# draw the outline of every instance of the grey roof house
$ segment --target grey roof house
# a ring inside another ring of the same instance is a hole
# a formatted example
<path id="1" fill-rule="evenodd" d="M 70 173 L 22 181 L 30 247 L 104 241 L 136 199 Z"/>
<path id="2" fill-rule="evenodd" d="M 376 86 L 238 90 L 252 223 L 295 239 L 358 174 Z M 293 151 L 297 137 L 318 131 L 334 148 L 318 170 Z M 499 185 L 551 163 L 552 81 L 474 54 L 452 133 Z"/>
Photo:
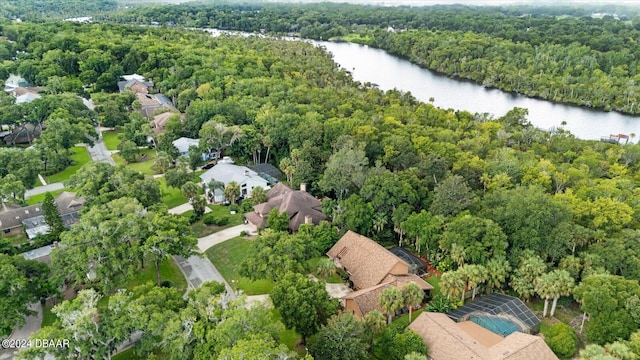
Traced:
<path id="1" fill-rule="evenodd" d="M 4 236 L 10 236 L 20 233 L 24 230 L 30 240 L 40 234 L 46 234 L 49 229 L 48 225 L 44 222 L 44 214 L 42 210 L 42 203 L 31 205 L 32 206 L 8 209 L 0 211 L 0 230 Z M 76 198 L 74 193 L 68 192 L 63 192 L 54 199 L 57 208 L 61 216 L 64 226 L 67 227 L 79 220 L 78 212 L 82 209 L 84 202 L 84 198 Z"/>
<path id="2" fill-rule="evenodd" d="M 245 166 L 241 166 L 226 162 L 219 162 L 200 176 L 203 184 L 208 185 L 214 179 L 221 182 L 226 186 L 230 182 L 234 181 L 240 185 L 241 192 L 240 196 L 244 197 L 250 194 L 253 188 L 257 187 L 261 187 L 267 190 L 270 188 L 267 181 L 252 170 Z M 221 202 L 226 200 L 222 192 L 216 191 L 214 197 L 214 202 Z"/>

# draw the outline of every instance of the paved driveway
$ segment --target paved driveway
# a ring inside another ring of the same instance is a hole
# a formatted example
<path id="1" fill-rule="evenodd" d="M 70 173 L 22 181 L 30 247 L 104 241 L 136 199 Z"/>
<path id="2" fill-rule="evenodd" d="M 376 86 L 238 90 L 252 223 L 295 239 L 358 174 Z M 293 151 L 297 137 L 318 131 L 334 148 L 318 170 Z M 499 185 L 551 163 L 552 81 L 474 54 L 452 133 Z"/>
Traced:
<path id="1" fill-rule="evenodd" d="M 51 184 L 36 187 L 25 192 L 25 198 L 36 195 L 48 192 L 52 192 L 58 190 L 64 189 L 64 185 L 61 181 L 56 183 L 49 183 Z"/>
<path id="2" fill-rule="evenodd" d="M 256 231 L 252 225 L 247 224 L 243 224 L 228 228 L 198 239 L 198 247 L 200 252 L 204 252 L 213 246 L 240 235 L 244 230 L 248 235 Z"/>

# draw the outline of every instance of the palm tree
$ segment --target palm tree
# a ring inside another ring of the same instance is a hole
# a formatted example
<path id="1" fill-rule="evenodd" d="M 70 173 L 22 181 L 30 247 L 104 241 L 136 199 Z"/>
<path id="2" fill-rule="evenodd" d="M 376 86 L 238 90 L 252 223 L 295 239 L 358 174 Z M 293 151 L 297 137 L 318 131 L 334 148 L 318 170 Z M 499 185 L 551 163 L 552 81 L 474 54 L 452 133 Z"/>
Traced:
<path id="1" fill-rule="evenodd" d="M 539 277 L 536 281 L 535 288 L 535 292 L 544 300 L 543 317 L 546 317 L 548 308 L 549 301 L 556 292 L 556 283 L 554 277 L 552 273 L 546 273 Z"/>
<path id="2" fill-rule="evenodd" d="M 466 253 L 465 248 L 455 243 L 451 245 L 450 255 L 451 259 L 460 267 L 463 265 L 466 257 Z"/>
<path id="3" fill-rule="evenodd" d="M 412 312 L 413 308 L 421 304 L 424 297 L 424 293 L 422 289 L 417 285 L 413 282 L 411 282 L 402 287 L 401 291 L 403 298 L 403 305 L 408 308 L 409 312 L 409 324 L 412 320 Z"/>
<path id="4" fill-rule="evenodd" d="M 331 275 L 335 272 L 335 266 L 334 261 L 328 258 L 321 258 L 317 265 L 316 271 L 318 275 L 318 276 L 325 277 L 325 278 Z"/>
<path id="5" fill-rule="evenodd" d="M 165 173 L 167 168 L 171 166 L 172 161 L 170 156 L 167 152 L 163 151 L 158 151 L 154 160 L 153 165 L 154 168 L 161 171 L 161 173 Z"/>
<path id="6" fill-rule="evenodd" d="M 552 273 L 555 281 L 555 286 L 554 288 L 555 292 L 553 295 L 553 302 L 550 314 L 550 316 L 554 316 L 555 311 L 558 299 L 562 296 L 567 296 L 571 294 L 575 286 L 575 282 L 573 278 L 568 271 L 564 270 L 554 270 Z"/>
<path id="7" fill-rule="evenodd" d="M 478 286 L 483 283 L 487 281 L 487 270 L 484 266 L 480 265 L 472 264 L 463 265 L 458 271 L 461 271 L 466 282 L 468 287 L 472 289 L 472 299 L 474 301 Z"/>
<path id="8" fill-rule="evenodd" d="M 465 286 L 466 284 L 462 276 L 461 272 L 455 271 L 450 271 L 442 274 L 440 284 L 441 292 L 450 300 L 460 296 L 463 302 L 464 298 Z"/>
<path id="9" fill-rule="evenodd" d="M 488 261 L 486 265 L 487 273 L 487 286 L 489 290 L 497 289 L 495 290 L 501 289 L 506 281 L 508 275 L 511 270 L 511 267 L 508 261 L 505 257 L 495 257 Z"/>
<path id="10" fill-rule="evenodd" d="M 386 321 L 385 317 L 379 310 L 374 310 L 369 312 L 365 315 L 363 319 L 368 330 L 372 335 L 379 335 L 383 333 L 385 329 L 386 325 Z"/>
<path id="11" fill-rule="evenodd" d="M 237 182 L 233 181 L 232 181 L 228 183 L 224 189 L 224 193 L 225 199 L 229 201 L 233 204 L 235 204 L 237 199 L 240 195 L 240 186 Z"/>
<path id="12" fill-rule="evenodd" d="M 379 304 L 383 311 L 387 314 L 388 318 L 388 324 L 390 324 L 393 316 L 403 307 L 404 303 L 402 294 L 396 287 L 392 286 L 388 286 L 381 294 L 379 298 Z"/>
<path id="13" fill-rule="evenodd" d="M 181 188 L 181 192 L 186 198 L 190 199 L 194 197 L 200 193 L 200 187 L 193 182 L 191 181 L 187 181 Z"/>
<path id="14" fill-rule="evenodd" d="M 263 203 L 267 201 L 267 197 L 265 189 L 261 187 L 257 186 L 252 189 L 251 194 L 250 196 L 254 203 L 255 204 L 259 204 Z"/>

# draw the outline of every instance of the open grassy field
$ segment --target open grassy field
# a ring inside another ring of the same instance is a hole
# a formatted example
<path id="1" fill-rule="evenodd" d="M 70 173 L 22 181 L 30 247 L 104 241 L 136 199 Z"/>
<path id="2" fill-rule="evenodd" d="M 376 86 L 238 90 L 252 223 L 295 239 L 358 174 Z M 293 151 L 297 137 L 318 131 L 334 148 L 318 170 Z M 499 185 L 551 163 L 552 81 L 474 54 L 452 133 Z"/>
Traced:
<path id="1" fill-rule="evenodd" d="M 85 164 L 90 161 L 90 157 L 87 148 L 83 146 L 75 146 L 70 149 L 71 155 L 72 164 L 62 171 L 58 173 L 46 177 L 47 184 L 48 183 L 62 182 L 67 180 L 80 168 Z"/>
<path id="2" fill-rule="evenodd" d="M 254 281 L 244 277 L 240 276 L 239 271 L 241 262 L 250 251 L 253 245 L 252 240 L 241 237 L 236 237 L 214 246 L 206 251 L 207 256 L 220 272 L 227 282 L 235 289 L 239 289 L 243 290 L 245 294 L 250 295 L 266 294 L 270 292 L 274 284 L 271 280 L 258 280 Z"/>

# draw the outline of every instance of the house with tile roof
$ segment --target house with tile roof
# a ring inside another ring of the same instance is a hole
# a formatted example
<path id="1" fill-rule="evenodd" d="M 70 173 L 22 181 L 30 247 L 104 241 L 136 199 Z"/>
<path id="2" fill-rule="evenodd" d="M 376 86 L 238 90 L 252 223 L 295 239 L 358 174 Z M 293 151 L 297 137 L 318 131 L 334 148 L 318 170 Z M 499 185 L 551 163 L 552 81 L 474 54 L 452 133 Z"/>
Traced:
<path id="1" fill-rule="evenodd" d="M 328 219 L 322 212 L 321 202 L 310 194 L 306 192 L 306 184 L 301 184 L 300 190 L 292 190 L 282 183 L 277 183 L 274 187 L 267 192 L 267 202 L 259 204 L 254 206 L 254 211 L 246 214 L 246 220 L 258 228 L 263 228 L 266 226 L 269 212 L 274 209 L 278 209 L 280 213 L 285 212 L 289 215 L 289 231 L 294 232 L 298 231 L 299 227 L 304 224 L 312 224 L 317 225 L 322 221 Z"/>
<path id="2" fill-rule="evenodd" d="M 410 282 L 416 283 L 427 295 L 434 287 L 415 274 L 410 273 L 410 265 L 376 242 L 352 231 L 347 231 L 337 243 L 326 254 L 333 260 L 337 267 L 343 269 L 348 275 L 356 291 L 345 296 L 342 300 L 346 309 L 353 312 L 357 316 L 363 316 L 368 312 L 374 310 L 380 310 L 378 302 L 380 293 L 388 286 L 402 287 Z"/>
<path id="3" fill-rule="evenodd" d="M 559 360 L 547 345 L 542 337 L 516 332 L 503 337 L 471 321 L 455 322 L 445 314 L 439 313 L 423 312 L 408 327 L 420 336 L 428 347 L 428 359 L 433 360 Z"/>

